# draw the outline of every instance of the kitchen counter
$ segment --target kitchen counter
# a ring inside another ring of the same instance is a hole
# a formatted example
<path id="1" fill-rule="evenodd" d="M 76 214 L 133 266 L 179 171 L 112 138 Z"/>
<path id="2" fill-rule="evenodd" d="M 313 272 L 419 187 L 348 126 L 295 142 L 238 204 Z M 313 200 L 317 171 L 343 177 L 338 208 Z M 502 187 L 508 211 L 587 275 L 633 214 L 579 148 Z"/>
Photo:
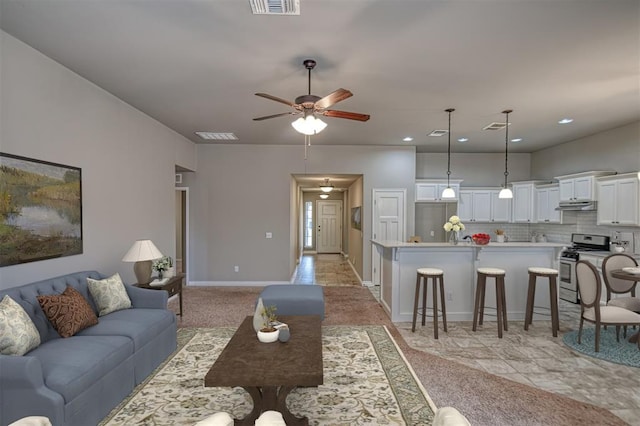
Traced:
<path id="1" fill-rule="evenodd" d="M 411 321 L 412 317 L 417 269 L 423 267 L 441 268 L 444 272 L 444 282 L 448 321 L 471 321 L 473 316 L 474 294 L 476 279 L 476 268 L 481 267 L 495 267 L 506 270 L 505 282 L 508 316 L 509 320 L 524 320 L 528 280 L 528 266 L 558 268 L 557 262 L 560 251 L 569 244 L 555 243 L 509 242 L 503 243 L 492 242 L 483 246 L 464 242 L 454 245 L 447 243 L 411 243 L 399 241 L 380 241 L 372 240 L 373 247 L 380 255 L 380 265 L 373 265 L 380 270 L 380 302 L 394 323 Z M 548 286 L 540 285 L 536 288 L 535 306 L 549 306 L 549 295 Z M 495 306 L 495 287 L 490 280 L 486 290 L 487 306 Z M 534 320 L 549 318 L 534 316 Z"/>

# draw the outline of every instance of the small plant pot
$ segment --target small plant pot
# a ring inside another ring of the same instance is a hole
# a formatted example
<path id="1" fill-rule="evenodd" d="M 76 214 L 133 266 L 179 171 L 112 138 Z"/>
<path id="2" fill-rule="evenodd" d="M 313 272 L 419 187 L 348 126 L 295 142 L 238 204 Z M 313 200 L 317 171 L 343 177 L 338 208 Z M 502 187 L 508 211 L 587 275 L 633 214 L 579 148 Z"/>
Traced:
<path id="1" fill-rule="evenodd" d="M 257 336 L 259 341 L 265 343 L 269 343 L 277 341 L 279 336 L 279 331 L 277 328 L 275 331 L 271 331 L 267 332 L 259 331 L 257 332 Z"/>

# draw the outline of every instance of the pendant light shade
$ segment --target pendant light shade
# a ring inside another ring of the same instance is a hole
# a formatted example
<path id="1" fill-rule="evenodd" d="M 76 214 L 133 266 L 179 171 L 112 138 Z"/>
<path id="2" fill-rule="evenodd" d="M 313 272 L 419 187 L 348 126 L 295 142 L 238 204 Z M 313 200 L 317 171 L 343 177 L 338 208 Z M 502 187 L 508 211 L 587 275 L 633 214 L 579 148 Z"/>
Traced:
<path id="1" fill-rule="evenodd" d="M 450 186 L 450 178 L 451 172 L 450 168 L 451 150 L 451 113 L 456 109 L 450 108 L 445 110 L 448 114 L 448 152 L 447 150 L 448 155 L 447 176 L 447 187 L 443 191 L 441 197 L 443 199 L 454 199 L 456 196 L 455 191 Z"/>
<path id="2" fill-rule="evenodd" d="M 327 199 L 329 196 L 329 194 L 327 193 L 322 193 L 318 196 L 322 199 Z"/>
<path id="3" fill-rule="evenodd" d="M 508 188 L 507 180 L 508 176 L 508 145 L 509 115 L 513 110 L 506 110 L 502 112 L 506 115 L 505 122 L 505 163 L 504 182 L 504 186 L 499 193 L 498 196 L 501 199 L 509 199 L 513 198 L 513 194 L 510 188 Z"/>

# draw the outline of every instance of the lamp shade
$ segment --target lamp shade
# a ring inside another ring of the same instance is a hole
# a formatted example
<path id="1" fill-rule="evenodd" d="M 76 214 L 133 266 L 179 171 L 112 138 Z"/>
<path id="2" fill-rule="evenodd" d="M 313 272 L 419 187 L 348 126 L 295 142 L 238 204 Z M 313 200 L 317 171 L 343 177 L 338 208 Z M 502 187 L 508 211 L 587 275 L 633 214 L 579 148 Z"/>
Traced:
<path id="1" fill-rule="evenodd" d="M 122 260 L 125 262 L 134 262 L 152 260 L 158 259 L 164 256 L 163 255 L 154 244 L 151 240 L 137 240 L 125 255 Z"/>

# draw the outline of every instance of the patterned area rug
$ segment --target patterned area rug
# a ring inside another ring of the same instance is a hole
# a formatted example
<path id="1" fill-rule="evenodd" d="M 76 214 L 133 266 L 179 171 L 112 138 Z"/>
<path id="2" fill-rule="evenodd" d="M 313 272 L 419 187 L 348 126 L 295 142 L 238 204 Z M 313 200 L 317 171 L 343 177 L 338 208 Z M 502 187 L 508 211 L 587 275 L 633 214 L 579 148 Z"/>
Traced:
<path id="1" fill-rule="evenodd" d="M 324 384 L 316 388 L 297 388 L 288 395 L 287 404 L 292 414 L 309 417 L 310 425 L 431 425 L 435 407 L 386 328 L 382 326 L 325 326 L 323 332 Z M 234 333 L 235 327 L 179 329 L 178 334 L 178 349 L 172 358 L 162 365 L 100 424 L 105 426 L 126 425 L 190 425 L 218 411 L 225 411 L 237 418 L 245 417 L 253 407 L 248 393 L 241 388 L 205 388 L 202 383 L 206 373 Z"/>
<path id="2" fill-rule="evenodd" d="M 572 349 L 586 355 L 619 364 L 635 367 L 640 367 L 640 350 L 636 344 L 628 342 L 628 337 L 637 331 L 629 328 L 627 334 L 627 338 L 624 338 L 621 329 L 620 336 L 620 341 L 616 342 L 616 336 L 615 327 L 607 327 L 607 329 L 601 328 L 600 343 L 599 352 L 595 352 L 595 328 L 584 328 L 582 333 L 581 344 L 577 344 L 577 339 L 578 331 L 576 330 L 565 333 L 563 337 L 563 342 Z"/>

